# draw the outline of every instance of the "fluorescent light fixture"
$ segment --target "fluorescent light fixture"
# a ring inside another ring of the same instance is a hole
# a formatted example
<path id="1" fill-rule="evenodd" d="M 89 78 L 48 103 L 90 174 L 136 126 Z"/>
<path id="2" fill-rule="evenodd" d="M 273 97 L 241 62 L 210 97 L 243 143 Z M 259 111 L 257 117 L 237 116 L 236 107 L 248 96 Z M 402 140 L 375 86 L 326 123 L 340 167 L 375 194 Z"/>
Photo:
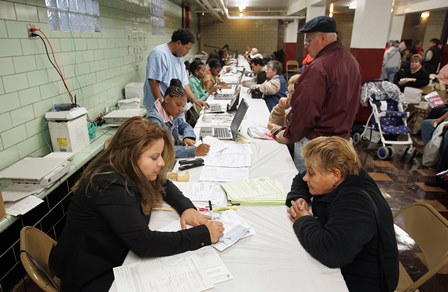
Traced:
<path id="1" fill-rule="evenodd" d="M 330 4 L 329 13 L 329 17 L 333 17 L 334 3 L 332 3 Z"/>
<path id="2" fill-rule="evenodd" d="M 429 11 L 425 11 L 427 12 L 422 12 L 421 14 L 421 18 L 428 18 L 430 15 Z"/>

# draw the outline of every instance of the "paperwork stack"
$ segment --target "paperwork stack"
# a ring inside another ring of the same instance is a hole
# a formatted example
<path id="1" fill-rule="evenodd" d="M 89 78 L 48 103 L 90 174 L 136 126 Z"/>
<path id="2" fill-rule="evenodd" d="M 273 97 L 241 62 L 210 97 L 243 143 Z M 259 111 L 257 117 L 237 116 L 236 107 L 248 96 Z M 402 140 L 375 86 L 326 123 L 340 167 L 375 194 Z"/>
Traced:
<path id="1" fill-rule="evenodd" d="M 260 177 L 246 180 L 226 183 L 221 184 L 227 195 L 228 200 L 233 204 L 248 205 L 285 205 L 286 195 L 283 191 L 279 182 L 273 180 L 268 177 Z"/>

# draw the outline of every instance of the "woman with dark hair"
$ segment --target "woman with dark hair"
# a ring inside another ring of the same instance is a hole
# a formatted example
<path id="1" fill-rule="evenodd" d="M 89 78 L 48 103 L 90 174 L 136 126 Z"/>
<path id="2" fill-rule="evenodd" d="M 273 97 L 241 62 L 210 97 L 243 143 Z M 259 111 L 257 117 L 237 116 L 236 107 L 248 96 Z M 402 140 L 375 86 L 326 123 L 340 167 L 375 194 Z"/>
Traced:
<path id="1" fill-rule="evenodd" d="M 113 268 L 122 264 L 130 250 L 140 257 L 158 257 L 171 255 L 197 249 L 215 242 L 222 236 L 223 228 L 222 224 L 216 221 L 209 221 L 208 217 L 198 212 L 190 200 L 184 196 L 172 182 L 166 179 L 166 174 L 174 159 L 174 148 L 167 131 L 143 118 L 135 117 L 125 122 L 106 145 L 104 150 L 90 163 L 72 189 L 73 194 L 63 232 L 50 256 L 50 265 L 61 280 L 61 291 L 108 291 L 114 279 Z M 149 229 L 148 225 L 153 208 L 163 201 L 171 205 L 179 214 L 182 230 L 175 232 L 160 232 Z M 187 224 L 195 227 L 186 230 Z"/>
<path id="2" fill-rule="evenodd" d="M 295 233 L 304 249 L 323 264 L 331 268 L 340 268 L 349 291 L 378 292 L 393 292 L 397 286 L 399 273 L 398 251 L 395 235 L 392 212 L 376 183 L 362 167 L 361 162 L 351 142 L 343 138 L 335 136 L 329 137 L 322 136 L 311 140 L 305 144 L 301 153 L 305 161 L 307 171 L 297 175 L 294 179 L 289 193 L 286 202 Z"/>
<path id="3" fill-rule="evenodd" d="M 160 125 L 170 133 L 175 146 L 176 158 L 184 158 L 198 156 L 204 156 L 209 152 L 210 146 L 203 143 L 195 147 L 196 136 L 193 127 L 181 118 L 179 116 L 182 112 L 187 100 L 185 90 L 182 86 L 180 80 L 176 79 L 172 79 L 169 87 L 165 93 L 163 100 L 156 100 L 151 110 L 147 113 L 146 118 L 155 123 Z"/>
<path id="4" fill-rule="evenodd" d="M 195 60 L 190 64 L 189 68 L 190 74 L 189 81 L 190 87 L 195 97 L 203 101 L 207 100 L 209 95 L 217 91 L 218 88 L 217 85 L 213 85 L 208 89 L 204 89 L 203 84 L 203 80 L 206 75 L 206 68 L 203 62 L 199 60 Z"/>
<path id="5" fill-rule="evenodd" d="M 213 58 L 209 60 L 207 64 L 208 64 L 209 69 L 202 80 L 203 88 L 206 90 L 210 90 L 214 85 L 218 89 L 220 88 L 219 83 L 220 85 L 220 80 L 218 76 L 220 74 L 222 67 L 220 62 L 216 59 Z"/>

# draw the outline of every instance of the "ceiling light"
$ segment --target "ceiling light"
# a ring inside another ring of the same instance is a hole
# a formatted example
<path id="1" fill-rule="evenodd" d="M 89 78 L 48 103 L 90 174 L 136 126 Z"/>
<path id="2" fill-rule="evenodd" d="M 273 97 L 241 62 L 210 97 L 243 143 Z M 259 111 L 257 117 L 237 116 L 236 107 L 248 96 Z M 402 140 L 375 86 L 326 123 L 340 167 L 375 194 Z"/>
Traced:
<path id="1" fill-rule="evenodd" d="M 356 9 L 357 2 L 356 1 L 352 1 L 351 3 L 350 1 L 349 8 L 350 9 Z"/>
<path id="2" fill-rule="evenodd" d="M 330 4 L 329 13 L 329 17 L 333 17 L 334 3 L 332 3 Z"/>
<path id="3" fill-rule="evenodd" d="M 425 11 L 427 12 L 422 12 L 421 14 L 421 18 L 428 18 L 430 15 L 429 11 Z"/>
<path id="4" fill-rule="evenodd" d="M 240 10 L 241 11 L 245 9 L 246 9 L 247 5 L 247 0 L 239 0 L 238 3 L 239 3 L 238 6 Z"/>

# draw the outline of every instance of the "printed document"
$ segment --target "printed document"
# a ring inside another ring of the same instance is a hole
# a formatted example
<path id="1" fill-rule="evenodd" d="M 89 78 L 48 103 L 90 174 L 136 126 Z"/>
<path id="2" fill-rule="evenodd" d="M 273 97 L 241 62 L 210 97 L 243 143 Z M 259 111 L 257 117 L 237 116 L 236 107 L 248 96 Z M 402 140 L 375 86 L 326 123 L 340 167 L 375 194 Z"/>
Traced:
<path id="1" fill-rule="evenodd" d="M 261 177 L 244 180 L 236 181 L 229 183 L 222 183 L 221 185 L 225 191 L 229 200 L 233 203 L 248 204 L 285 204 L 286 196 L 279 182 L 273 180 L 268 177 Z"/>
<path id="2" fill-rule="evenodd" d="M 203 207 L 205 202 L 211 201 L 213 205 L 219 206 L 223 206 L 227 205 L 227 199 L 225 193 L 219 184 L 206 182 L 173 182 L 182 192 L 188 198 L 194 203 L 196 207 Z"/>
<path id="3" fill-rule="evenodd" d="M 22 215 L 26 213 L 34 208 L 38 205 L 44 202 L 43 200 L 33 195 L 31 195 L 17 202 L 9 202 L 5 203 L 5 205 L 6 213 L 15 216 Z"/>
<path id="4" fill-rule="evenodd" d="M 212 247 L 205 247 L 197 250 L 171 256 L 151 259 L 139 259 L 138 263 L 120 266 L 113 269 L 118 292 L 137 291 L 161 291 L 178 292 L 203 291 L 214 287 L 214 284 L 229 280 L 233 278 L 220 257 Z"/>
<path id="5" fill-rule="evenodd" d="M 223 237 L 219 241 L 212 246 L 220 251 L 224 250 L 236 243 L 236 242 L 242 238 L 253 235 L 255 234 L 255 230 L 249 226 L 245 220 L 241 217 L 233 210 L 229 210 L 222 212 L 214 212 L 214 219 L 215 219 L 223 223 L 225 228 Z"/>
<path id="6" fill-rule="evenodd" d="M 229 168 L 221 167 L 203 166 L 199 180 L 200 181 L 207 181 L 211 182 L 213 181 L 222 182 L 240 180 L 249 178 L 249 168 Z"/>
<path id="7" fill-rule="evenodd" d="M 135 292 L 154 291 L 179 292 L 202 291 L 213 288 L 213 284 L 206 274 L 205 262 L 202 258 L 196 255 L 187 255 L 182 258 L 175 261 L 167 261 L 162 258 L 148 259 L 134 264 L 117 267 L 113 269 L 117 290 L 118 292 L 137 291 Z"/>
<path id="8" fill-rule="evenodd" d="M 220 251 L 224 250 L 236 243 L 239 239 L 249 236 L 254 235 L 255 233 L 254 229 L 249 226 L 246 221 L 242 218 L 233 210 L 229 210 L 221 212 L 213 212 L 213 216 L 215 220 L 222 222 L 225 228 L 223 237 L 216 243 L 212 245 L 215 248 Z M 168 225 L 159 230 L 162 231 L 177 231 L 181 229 L 180 222 L 179 220 L 175 220 Z"/>

